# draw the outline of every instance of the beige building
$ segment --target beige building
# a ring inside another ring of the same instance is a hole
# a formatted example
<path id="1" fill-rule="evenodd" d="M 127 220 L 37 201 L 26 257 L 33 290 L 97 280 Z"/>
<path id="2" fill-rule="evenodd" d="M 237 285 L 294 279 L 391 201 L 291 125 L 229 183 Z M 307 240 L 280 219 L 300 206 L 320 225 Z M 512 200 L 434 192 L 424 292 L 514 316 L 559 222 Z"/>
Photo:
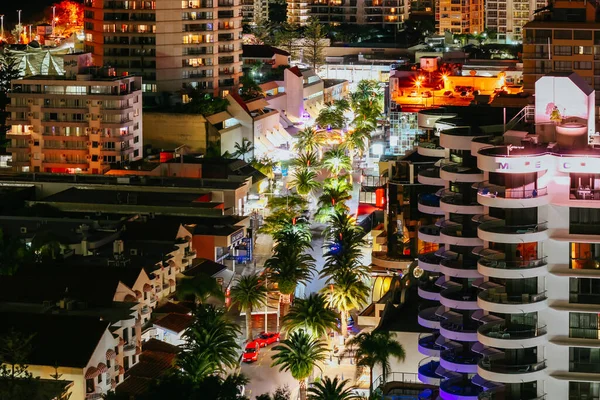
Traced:
<path id="1" fill-rule="evenodd" d="M 288 22 L 298 24 L 305 24 L 309 17 L 315 17 L 324 23 L 346 23 L 363 25 L 366 24 L 379 24 L 385 26 L 400 26 L 404 20 L 408 19 L 410 10 L 410 1 L 406 0 L 289 0 L 287 10 Z"/>
<path id="2" fill-rule="evenodd" d="M 85 31 L 86 47 L 101 65 L 114 65 L 119 73 L 134 73 L 144 76 L 144 92 L 158 97 L 158 93 L 167 92 L 180 99 L 182 89 L 195 88 L 217 96 L 225 95 L 238 85 L 241 72 L 241 49 L 242 21 L 240 0 L 183 0 L 131 1 L 85 0 Z"/>
<path id="3" fill-rule="evenodd" d="M 472 34 L 484 31 L 484 17 L 485 13 L 483 0 L 436 0 L 435 13 L 435 18 L 439 33 L 442 34 L 447 31 L 456 34 Z"/>
<path id="4" fill-rule="evenodd" d="M 6 135 L 11 142 L 7 150 L 12 154 L 11 164 L 14 171 L 28 172 L 85 173 L 100 174 L 108 170 L 111 163 L 126 163 L 142 157 L 142 94 L 140 77 L 117 77 L 113 69 L 91 67 L 91 56 L 88 52 L 65 56 L 65 76 L 33 76 L 12 81 L 9 106 L 11 130 Z"/>
<path id="5" fill-rule="evenodd" d="M 509 44 L 522 43 L 523 39 L 523 26 L 532 19 L 535 11 L 546 6 L 547 0 L 488 0 L 485 7 L 485 27 L 496 32 L 496 40 L 500 43 L 505 43 Z"/>
<path id="6" fill-rule="evenodd" d="M 253 24 L 261 23 L 261 21 L 268 21 L 268 0 L 241 0 L 243 22 Z"/>

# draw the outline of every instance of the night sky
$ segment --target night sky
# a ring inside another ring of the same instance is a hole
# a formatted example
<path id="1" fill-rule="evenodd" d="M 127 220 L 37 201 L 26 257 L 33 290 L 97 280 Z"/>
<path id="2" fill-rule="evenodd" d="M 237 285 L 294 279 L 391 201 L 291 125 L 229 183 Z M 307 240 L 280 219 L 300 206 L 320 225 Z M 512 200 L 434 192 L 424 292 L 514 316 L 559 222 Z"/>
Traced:
<path id="1" fill-rule="evenodd" d="M 24 2 L 20 1 L 12 1 L 0 0 L 0 14 L 4 14 L 4 25 L 5 29 L 13 29 L 18 20 L 17 9 L 22 9 L 21 17 L 23 23 L 27 23 L 36 22 L 43 18 L 44 9 L 61 0 L 28 0 Z"/>

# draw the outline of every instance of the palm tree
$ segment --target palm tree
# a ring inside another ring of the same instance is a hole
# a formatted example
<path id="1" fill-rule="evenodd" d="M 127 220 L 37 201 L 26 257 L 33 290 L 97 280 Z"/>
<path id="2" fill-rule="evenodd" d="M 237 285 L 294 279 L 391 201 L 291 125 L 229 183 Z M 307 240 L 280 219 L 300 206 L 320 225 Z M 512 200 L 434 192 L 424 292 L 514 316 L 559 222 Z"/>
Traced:
<path id="1" fill-rule="evenodd" d="M 295 158 L 291 161 L 290 165 L 302 169 L 306 169 L 315 170 L 320 167 L 320 163 L 319 156 L 316 152 L 312 151 L 303 151 Z"/>
<path id="2" fill-rule="evenodd" d="M 204 304 L 197 307 L 193 314 L 194 318 L 192 324 L 184 331 L 185 344 L 181 346 L 182 350 L 178 356 L 177 365 L 195 380 L 199 380 L 211 374 L 224 372 L 237 366 L 239 357 L 238 355 L 239 347 L 237 343 L 237 338 L 240 331 L 238 325 L 228 320 L 223 309 Z"/>
<path id="3" fill-rule="evenodd" d="M 335 147 L 325 153 L 323 160 L 323 166 L 329 170 L 333 175 L 339 175 L 341 170 L 345 170 L 349 172 L 352 170 L 352 164 L 349 156 L 346 155 L 344 149 L 339 147 Z"/>
<path id="4" fill-rule="evenodd" d="M 298 331 L 292 333 L 288 338 L 273 348 L 275 353 L 272 357 L 273 361 L 272 366 L 279 366 L 279 371 L 289 371 L 294 379 L 299 380 L 300 390 L 300 400 L 306 400 L 306 381 L 312 374 L 316 364 L 325 360 L 327 352 L 327 347 L 322 341 L 313 338 L 308 334 L 302 331 Z"/>
<path id="5" fill-rule="evenodd" d="M 231 154 L 235 157 L 242 157 L 243 161 L 246 161 L 246 154 L 248 154 L 254 151 L 254 147 L 251 141 L 246 138 L 243 138 L 241 144 L 236 142 L 234 145 L 235 150 L 233 154 Z"/>
<path id="6" fill-rule="evenodd" d="M 406 357 L 405 351 L 402 345 L 393 339 L 390 331 L 374 331 L 372 332 L 363 332 L 349 340 L 346 344 L 346 353 L 354 352 L 354 360 L 357 367 L 365 368 L 369 368 L 370 374 L 370 391 L 372 394 L 373 388 L 373 368 L 379 364 L 382 369 L 383 383 L 385 380 L 390 368 L 390 357 L 394 357 L 399 361 L 404 361 Z"/>
<path id="7" fill-rule="evenodd" d="M 333 106 L 329 106 L 324 108 L 320 110 L 319 114 L 315 120 L 316 124 L 323 128 L 341 129 L 345 127 L 347 123 L 343 110 L 337 108 Z"/>
<path id="8" fill-rule="evenodd" d="M 347 328 L 348 314 L 355 309 L 359 309 L 366 305 L 368 300 L 370 289 L 352 270 L 342 270 L 335 276 L 330 288 L 325 287 L 321 290 L 325 294 L 329 294 L 329 305 L 340 312 L 341 330 L 343 336 L 348 337 Z"/>
<path id="9" fill-rule="evenodd" d="M 199 304 L 203 303 L 211 296 L 219 300 L 224 300 L 225 297 L 221 287 L 217 282 L 216 279 L 204 273 L 200 273 L 192 277 L 185 277 L 180 280 L 177 285 L 177 297 L 180 299 L 184 299 L 193 296 L 196 303 Z"/>
<path id="10" fill-rule="evenodd" d="M 347 133 L 340 147 L 348 151 L 351 159 L 351 164 L 353 164 L 354 156 L 356 152 L 360 159 L 368 147 L 368 143 L 370 139 L 371 131 L 376 128 L 371 129 L 368 127 L 363 126 Z"/>
<path id="11" fill-rule="evenodd" d="M 307 127 L 297 133 L 296 138 L 296 143 L 295 147 L 300 151 L 314 151 L 319 150 L 321 146 L 324 142 L 326 138 L 325 137 L 323 131 L 317 131 L 311 127 Z"/>
<path id="12" fill-rule="evenodd" d="M 283 328 L 289 332 L 293 332 L 299 330 L 303 330 L 310 334 L 316 338 L 326 337 L 329 330 L 337 330 L 337 314 L 327 306 L 327 301 L 323 295 L 314 293 L 305 299 L 297 298 L 291 307 L 288 314 L 283 318 Z"/>
<path id="13" fill-rule="evenodd" d="M 293 178 L 290 182 L 290 186 L 296 189 L 296 191 L 299 195 L 307 197 L 313 193 L 316 189 L 320 187 L 320 183 L 316 180 L 317 176 L 317 173 L 309 169 L 304 169 L 296 170 L 293 175 Z"/>
<path id="14" fill-rule="evenodd" d="M 353 198 L 350 194 L 351 186 L 344 176 L 336 178 L 328 178 L 325 182 L 321 196 L 319 196 L 318 201 L 319 208 L 315 218 L 321 222 L 327 222 L 336 211 L 348 211 L 349 208 L 345 202 Z"/>
<path id="15" fill-rule="evenodd" d="M 360 397 L 354 394 L 351 388 L 345 386 L 350 382 L 347 380 L 341 380 L 336 377 L 333 380 L 326 376 L 322 381 L 313 383 L 312 387 L 308 388 L 308 400 L 348 400 L 359 399 Z"/>
<path id="16" fill-rule="evenodd" d="M 245 310 L 246 334 L 247 341 L 252 341 L 252 310 L 266 304 L 268 291 L 266 287 L 257 274 L 253 274 L 240 277 L 236 285 L 232 288 L 230 294 L 232 301 L 239 304 L 239 306 Z"/>

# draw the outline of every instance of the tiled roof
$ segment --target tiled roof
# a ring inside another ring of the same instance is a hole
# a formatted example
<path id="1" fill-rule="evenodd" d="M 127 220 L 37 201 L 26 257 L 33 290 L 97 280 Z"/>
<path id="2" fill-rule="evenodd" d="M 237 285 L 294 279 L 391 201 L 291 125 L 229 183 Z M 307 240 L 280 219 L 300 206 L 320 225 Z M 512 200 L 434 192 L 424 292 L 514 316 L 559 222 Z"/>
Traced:
<path id="1" fill-rule="evenodd" d="M 154 310 L 154 314 L 168 314 L 173 313 L 184 314 L 188 314 L 192 311 L 189 308 L 183 305 L 176 303 L 170 302 L 170 301 L 158 307 Z"/>
<path id="2" fill-rule="evenodd" d="M 155 325 L 168 330 L 177 334 L 181 333 L 191 325 L 193 321 L 193 317 L 188 315 L 172 313 L 172 314 L 167 315 L 154 322 L 154 326 Z"/>
<path id="3" fill-rule="evenodd" d="M 288 52 L 269 45 L 243 45 L 242 48 L 243 52 L 241 57 L 248 58 L 270 58 L 277 54 L 285 56 L 291 56 Z"/>

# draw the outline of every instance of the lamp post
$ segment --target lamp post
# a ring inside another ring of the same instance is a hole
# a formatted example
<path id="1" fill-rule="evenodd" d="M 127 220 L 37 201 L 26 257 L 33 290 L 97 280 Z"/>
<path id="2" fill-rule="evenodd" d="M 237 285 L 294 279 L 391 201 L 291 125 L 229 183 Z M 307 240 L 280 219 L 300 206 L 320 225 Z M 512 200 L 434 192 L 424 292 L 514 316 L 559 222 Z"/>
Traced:
<path id="1" fill-rule="evenodd" d="M 4 18 L 4 15 L 0 15 L 0 41 L 3 41 L 4 39 L 4 26 L 3 22 Z"/>
<path id="2" fill-rule="evenodd" d="M 17 10 L 18 14 L 18 35 L 19 35 L 18 39 L 18 43 L 22 42 L 21 41 L 22 26 L 21 25 L 21 14 L 22 10 Z"/>
<path id="3" fill-rule="evenodd" d="M 55 14 L 56 6 L 52 6 L 53 15 L 52 18 L 52 36 L 55 36 L 55 24 L 56 16 Z"/>

